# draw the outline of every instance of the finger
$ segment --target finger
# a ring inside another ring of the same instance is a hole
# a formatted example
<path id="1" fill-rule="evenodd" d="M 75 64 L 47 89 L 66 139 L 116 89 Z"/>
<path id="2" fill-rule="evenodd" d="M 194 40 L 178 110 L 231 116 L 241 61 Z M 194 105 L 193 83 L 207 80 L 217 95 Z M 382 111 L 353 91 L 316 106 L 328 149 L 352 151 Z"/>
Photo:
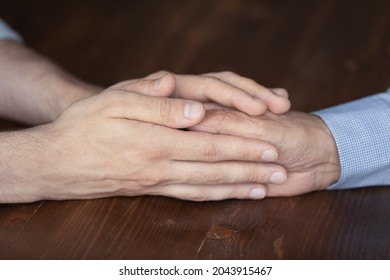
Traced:
<path id="1" fill-rule="evenodd" d="M 185 128 L 196 124 L 202 120 L 205 114 L 205 110 L 202 104 L 198 102 L 160 97 L 146 96 L 130 92 L 124 89 L 116 89 L 109 91 L 107 91 L 99 97 L 100 106 L 108 117 L 117 118 L 122 118 L 143 121 L 175 128 Z"/>
<path id="2" fill-rule="evenodd" d="M 158 79 L 162 77 L 167 75 L 168 74 L 174 75 L 174 74 L 168 71 L 162 70 L 155 72 L 145 77 L 145 79 Z"/>
<path id="3" fill-rule="evenodd" d="M 211 162 L 235 160 L 243 161 L 272 162 L 276 161 L 278 157 L 277 149 L 272 145 L 266 142 L 254 139 L 250 139 L 237 136 L 211 134 L 199 132 L 183 131 L 176 131 L 172 141 L 167 144 L 166 151 L 169 151 L 167 156 L 174 160 L 181 161 L 196 161 Z"/>
<path id="4" fill-rule="evenodd" d="M 218 185 L 223 184 L 248 183 L 259 183 L 263 184 L 267 183 L 278 184 L 282 184 L 286 182 L 287 177 L 285 168 L 279 165 L 268 163 L 259 163 L 249 162 L 229 161 L 212 163 L 194 162 L 172 162 L 167 172 L 166 176 L 173 178 L 175 180 L 165 180 L 173 183 L 192 184 Z"/>
<path id="5" fill-rule="evenodd" d="M 289 98 L 289 94 L 287 90 L 283 88 L 271 88 L 270 90 L 276 94 L 283 97 L 288 98 Z"/>
<path id="6" fill-rule="evenodd" d="M 298 186 L 291 187 L 287 187 L 286 184 L 278 185 L 271 184 L 267 184 L 266 189 L 266 196 L 269 197 L 280 197 L 293 196 L 305 193 L 307 193 L 307 192 L 297 193 L 296 188 Z"/>
<path id="7" fill-rule="evenodd" d="M 129 80 L 121 82 L 109 88 L 111 90 L 116 89 L 125 90 L 131 92 L 135 92 L 144 95 L 153 96 L 166 97 L 170 96 L 173 92 L 175 88 L 176 83 L 175 76 L 169 72 L 161 71 L 148 76 L 146 78 L 140 79 Z"/>
<path id="8" fill-rule="evenodd" d="M 289 179 L 287 179 L 286 183 L 278 185 L 274 184 L 267 184 L 266 187 L 266 196 L 269 197 L 287 197 L 299 195 L 307 193 L 314 191 L 318 191 L 320 189 L 315 188 L 313 185 L 309 185 L 310 180 L 308 180 L 307 175 L 299 174 L 300 173 L 296 173 L 292 176 L 296 177 L 294 179 L 295 182 L 308 182 L 307 184 L 303 183 L 299 184 L 294 184 L 292 185 L 289 181 Z"/>
<path id="9" fill-rule="evenodd" d="M 154 187 L 146 191 L 150 192 L 155 195 L 159 195 L 172 197 L 177 198 L 182 200 L 199 201 L 216 201 L 230 199 L 248 199 L 259 200 L 265 198 L 265 193 L 264 186 L 260 184 L 225 184 L 213 186 L 211 187 L 207 185 L 196 185 L 178 184 L 163 186 Z"/>
<path id="10" fill-rule="evenodd" d="M 264 113 L 267 109 L 266 104 L 261 100 L 253 96 L 240 88 L 210 76 L 211 77 L 204 76 L 182 75 L 176 75 L 176 88 L 173 94 L 181 98 L 194 100 L 202 102 L 207 102 L 211 101 L 228 107 L 232 107 L 238 110 L 246 113 L 250 115 L 259 115 Z"/>
<path id="11" fill-rule="evenodd" d="M 209 73 L 204 75 L 214 77 L 223 81 L 224 82 L 241 89 L 256 98 L 263 101 L 271 112 L 278 114 L 285 113 L 290 109 L 291 105 L 290 101 L 287 99 L 288 95 L 287 91 L 282 92 L 282 90 L 278 89 L 274 92 L 251 79 L 240 76 L 232 72 L 222 72 L 218 73 Z"/>
<path id="12" fill-rule="evenodd" d="M 208 103 L 203 103 L 204 107 L 205 107 L 206 111 L 209 110 L 221 109 L 226 110 L 232 110 L 234 109 L 212 102 L 206 102 Z"/>

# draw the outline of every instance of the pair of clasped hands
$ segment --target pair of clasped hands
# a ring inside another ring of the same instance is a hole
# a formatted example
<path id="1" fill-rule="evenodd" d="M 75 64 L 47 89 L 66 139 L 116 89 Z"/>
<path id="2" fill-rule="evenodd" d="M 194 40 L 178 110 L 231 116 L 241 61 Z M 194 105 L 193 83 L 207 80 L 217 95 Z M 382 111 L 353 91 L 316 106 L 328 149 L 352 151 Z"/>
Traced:
<path id="1" fill-rule="evenodd" d="M 283 89 L 268 89 L 249 79 L 230 72 L 212 73 L 200 75 L 181 75 L 160 71 L 144 78 L 122 82 L 108 88 L 99 94 L 74 102 L 52 123 L 40 127 L 43 133 L 42 141 L 51 141 L 44 155 L 54 159 L 48 164 L 55 165 L 56 172 L 47 177 L 55 187 L 47 188 L 40 196 L 30 199 L 84 199 L 114 196 L 160 195 L 195 201 L 234 199 L 262 199 L 269 196 L 291 196 L 325 188 L 337 178 L 324 178 L 328 170 L 326 143 L 329 132 L 318 117 L 298 112 L 288 112 L 290 105 L 287 91 Z"/>

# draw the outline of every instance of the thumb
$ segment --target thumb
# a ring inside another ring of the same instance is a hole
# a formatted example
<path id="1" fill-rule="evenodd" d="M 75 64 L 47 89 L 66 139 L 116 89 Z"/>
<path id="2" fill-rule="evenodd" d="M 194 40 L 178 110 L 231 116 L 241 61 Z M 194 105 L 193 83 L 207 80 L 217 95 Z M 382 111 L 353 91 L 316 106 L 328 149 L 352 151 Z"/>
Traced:
<path id="1" fill-rule="evenodd" d="M 100 101 L 108 105 L 105 110 L 106 110 L 108 116 L 114 118 L 121 118 L 142 121 L 174 128 L 185 128 L 193 126 L 201 122 L 205 115 L 205 107 L 199 102 L 187 100 L 152 96 L 147 96 L 131 92 L 127 92 L 123 93 L 123 90 L 119 92 L 114 90 L 104 92 L 106 93 L 100 97 L 107 99 Z"/>
<path id="2" fill-rule="evenodd" d="M 160 75 L 156 76 L 151 75 L 145 78 L 141 79 L 130 80 L 124 81 L 114 85 L 109 89 L 117 89 L 129 91 L 138 93 L 142 95 L 167 97 L 171 95 L 175 89 L 176 84 L 176 80 L 174 75 L 168 72 L 160 72 L 159 71 Z"/>

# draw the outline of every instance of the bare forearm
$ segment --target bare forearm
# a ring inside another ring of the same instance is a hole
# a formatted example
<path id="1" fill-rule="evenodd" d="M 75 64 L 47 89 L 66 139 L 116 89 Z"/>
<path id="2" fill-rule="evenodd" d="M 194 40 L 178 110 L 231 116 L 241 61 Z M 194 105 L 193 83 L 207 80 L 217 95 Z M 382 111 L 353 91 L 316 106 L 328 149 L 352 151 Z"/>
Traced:
<path id="1" fill-rule="evenodd" d="M 43 127 L 38 127 L 20 131 L 4 132 L 0 132 L 0 153 L 1 157 L 0 162 L 0 203 L 21 202 L 28 202 L 42 199 L 42 185 L 39 178 L 42 170 L 47 170 L 50 161 L 46 156 L 47 146 L 45 143 L 47 135 L 43 133 Z"/>
<path id="2" fill-rule="evenodd" d="M 83 82 L 69 74 L 45 58 L 26 47 L 17 43 L 0 39 L 0 117 L 9 119 L 28 124 L 34 125 L 51 122 L 57 118 L 63 111 L 68 106 L 75 101 L 92 95 L 100 91 L 100 88 Z"/>

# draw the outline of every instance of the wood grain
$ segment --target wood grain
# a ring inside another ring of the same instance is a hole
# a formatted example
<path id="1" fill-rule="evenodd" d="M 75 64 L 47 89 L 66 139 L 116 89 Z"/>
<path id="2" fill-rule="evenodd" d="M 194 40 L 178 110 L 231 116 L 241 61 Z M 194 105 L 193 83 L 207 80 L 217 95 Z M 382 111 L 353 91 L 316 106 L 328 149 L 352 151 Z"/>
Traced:
<path id="1" fill-rule="evenodd" d="M 22 34 L 28 44 L 82 79 L 105 86 L 121 80 L 143 76 L 162 68 L 180 73 L 200 73 L 224 70 L 231 70 L 252 78 L 268 86 L 281 86 L 289 89 L 294 110 L 310 111 L 334 105 L 385 90 L 390 84 L 390 2 L 386 0 L 369 1 L 361 0 L 285 0 L 275 1 L 271 0 L 159 1 L 154 0 L 136 1 L 39 1 L 16 0 L 0 2 L 0 15 Z M 86 201 L 42 202 L 20 205 L 0 205 L 0 259 L 390 259 L 390 191 L 385 186 L 358 190 L 322 192 L 289 198 L 274 198 L 261 201 L 230 201 L 195 203 L 160 197 L 112 198 Z M 16 129 L 12 124 L 1 122 L 0 129 Z"/>

